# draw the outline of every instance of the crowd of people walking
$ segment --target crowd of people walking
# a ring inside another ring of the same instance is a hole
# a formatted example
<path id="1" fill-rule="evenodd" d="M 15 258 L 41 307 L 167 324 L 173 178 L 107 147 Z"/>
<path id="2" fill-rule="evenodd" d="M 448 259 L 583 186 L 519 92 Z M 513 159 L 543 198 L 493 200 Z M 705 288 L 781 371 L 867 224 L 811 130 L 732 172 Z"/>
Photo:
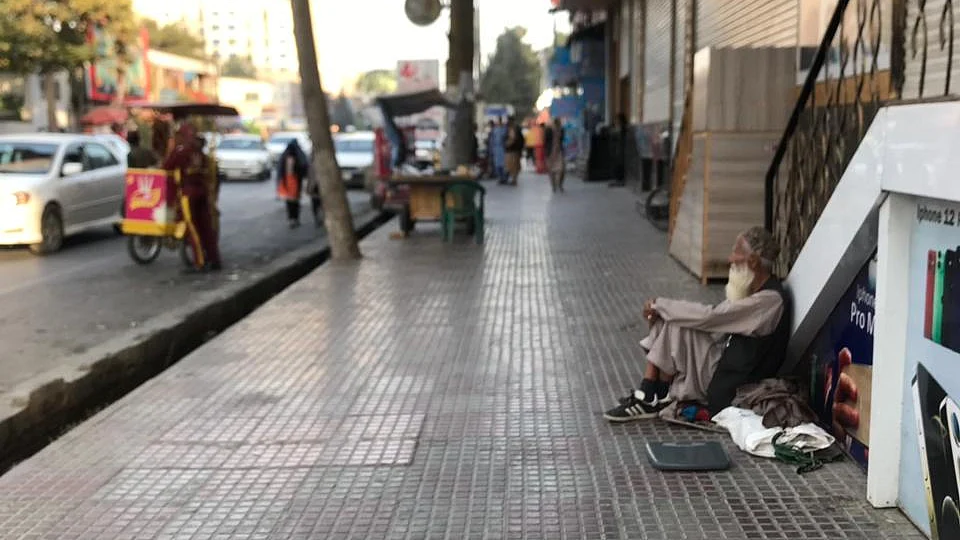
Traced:
<path id="1" fill-rule="evenodd" d="M 564 145 L 565 133 L 560 119 L 555 117 L 549 125 L 545 123 L 530 125 L 525 134 L 516 118 L 511 116 L 505 121 L 501 118 L 489 121 L 487 128 L 486 142 L 487 154 L 487 174 L 496 179 L 500 185 L 516 186 L 526 155 L 526 162 L 534 167 L 537 173 L 548 175 L 553 193 L 563 193 L 566 168 Z"/>

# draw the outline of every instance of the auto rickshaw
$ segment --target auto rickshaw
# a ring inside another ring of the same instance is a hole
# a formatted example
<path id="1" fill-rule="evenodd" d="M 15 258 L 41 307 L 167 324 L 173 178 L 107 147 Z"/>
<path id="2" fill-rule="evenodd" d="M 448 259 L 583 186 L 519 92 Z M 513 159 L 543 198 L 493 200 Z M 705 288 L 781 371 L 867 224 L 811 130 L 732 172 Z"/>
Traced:
<path id="1" fill-rule="evenodd" d="M 137 264 L 148 265 L 158 258 L 163 249 L 178 250 L 182 261 L 188 267 L 198 268 L 203 266 L 203 255 L 194 253 L 191 243 L 184 240 L 192 225 L 188 204 L 182 193 L 179 172 L 160 169 L 127 169 L 125 188 L 124 218 L 121 224 L 121 231 L 128 236 L 128 253 Z M 147 109 L 169 116 L 173 122 L 182 121 L 189 117 L 207 117 L 240 116 L 235 108 L 217 104 L 191 104 L 159 105 L 138 105 L 138 108 Z M 166 157 L 173 148 L 172 126 L 162 124 L 155 128 L 154 147 L 158 154 Z M 215 152 L 211 147 L 208 154 L 211 165 L 208 182 L 216 202 L 219 192 Z M 219 232 L 219 212 L 213 204 L 214 226 Z"/>

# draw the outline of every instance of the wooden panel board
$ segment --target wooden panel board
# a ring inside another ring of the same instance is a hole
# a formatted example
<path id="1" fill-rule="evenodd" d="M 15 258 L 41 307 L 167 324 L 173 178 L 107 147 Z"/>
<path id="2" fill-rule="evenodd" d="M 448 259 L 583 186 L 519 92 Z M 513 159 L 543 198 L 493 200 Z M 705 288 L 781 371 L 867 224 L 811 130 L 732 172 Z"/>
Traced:
<path id="1" fill-rule="evenodd" d="M 708 212 L 705 227 L 707 233 L 704 251 L 703 277 L 709 279 L 726 277 L 728 270 L 728 257 L 738 234 L 751 226 L 762 225 L 764 216 L 764 178 L 776 144 L 780 136 L 779 132 L 745 134 L 713 133 L 709 135 L 711 152 L 709 156 L 706 201 Z"/>
<path id="2" fill-rule="evenodd" d="M 712 48 L 699 51 L 696 55 L 694 63 L 694 131 L 726 131 L 730 132 L 783 130 L 795 101 L 795 49 L 775 48 L 748 49 Z"/>
<path id="3" fill-rule="evenodd" d="M 678 205 L 677 216 L 673 235 L 670 241 L 670 254 L 693 273 L 699 276 L 702 262 L 704 192 L 705 153 L 706 136 L 694 136 L 691 162 L 683 192 Z"/>

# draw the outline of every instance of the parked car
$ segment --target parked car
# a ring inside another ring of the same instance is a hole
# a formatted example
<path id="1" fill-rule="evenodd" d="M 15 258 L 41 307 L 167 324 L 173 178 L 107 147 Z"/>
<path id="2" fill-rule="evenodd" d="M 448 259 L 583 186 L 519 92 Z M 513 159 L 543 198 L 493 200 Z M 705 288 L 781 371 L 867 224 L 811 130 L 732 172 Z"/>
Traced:
<path id="1" fill-rule="evenodd" d="M 334 140 L 336 157 L 345 183 L 349 188 L 365 188 L 365 175 L 372 168 L 375 158 L 375 133 L 368 131 L 363 132 L 343 133 L 335 136 Z"/>
<path id="2" fill-rule="evenodd" d="M 131 148 L 129 143 L 122 137 L 113 133 L 109 134 L 99 134 L 93 135 L 100 141 L 106 143 L 123 162 L 125 162 Z"/>
<path id="3" fill-rule="evenodd" d="M 215 153 L 220 176 L 224 180 L 257 180 L 262 181 L 270 178 L 272 170 L 272 164 L 268 149 L 259 136 L 244 134 L 237 134 L 233 135 L 226 135 L 219 141 Z"/>
<path id="4" fill-rule="evenodd" d="M 221 139 L 222 139 L 222 135 L 217 132 L 202 132 L 198 135 L 203 138 L 206 142 L 203 149 L 204 153 L 209 155 L 211 150 L 215 150 L 218 146 Z"/>
<path id="5" fill-rule="evenodd" d="M 67 134 L 0 135 L 0 245 L 27 245 L 34 254 L 43 255 L 60 250 L 65 237 L 98 227 L 118 226 L 124 195 L 125 161 L 103 141 L 96 136 Z"/>
<path id="6" fill-rule="evenodd" d="M 296 139 L 304 153 L 309 156 L 312 150 L 312 144 L 310 139 L 308 133 L 300 131 L 289 131 L 285 132 L 277 132 L 272 135 L 267 143 L 271 159 L 275 165 L 278 161 L 279 157 L 287 147 L 291 140 Z"/>

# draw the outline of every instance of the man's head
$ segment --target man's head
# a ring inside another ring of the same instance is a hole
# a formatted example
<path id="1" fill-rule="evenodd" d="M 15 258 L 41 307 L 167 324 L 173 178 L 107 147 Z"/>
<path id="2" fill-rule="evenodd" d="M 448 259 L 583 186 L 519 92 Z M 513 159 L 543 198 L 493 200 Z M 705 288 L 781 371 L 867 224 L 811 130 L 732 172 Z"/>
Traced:
<path id="1" fill-rule="evenodd" d="M 194 126 L 188 122 L 184 122 L 177 131 L 176 138 L 177 143 L 187 146 L 194 146 L 196 143 L 196 130 Z"/>
<path id="2" fill-rule="evenodd" d="M 558 129 L 562 127 L 562 123 L 560 118 L 559 117 L 555 117 L 553 120 L 553 124 L 555 128 L 559 128 Z"/>
<path id="3" fill-rule="evenodd" d="M 729 259 L 730 265 L 729 278 L 726 288 L 727 299 L 732 301 L 744 298 L 758 291 L 772 274 L 774 264 L 779 254 L 779 247 L 771 233 L 761 227 L 752 227 L 738 236 Z"/>

